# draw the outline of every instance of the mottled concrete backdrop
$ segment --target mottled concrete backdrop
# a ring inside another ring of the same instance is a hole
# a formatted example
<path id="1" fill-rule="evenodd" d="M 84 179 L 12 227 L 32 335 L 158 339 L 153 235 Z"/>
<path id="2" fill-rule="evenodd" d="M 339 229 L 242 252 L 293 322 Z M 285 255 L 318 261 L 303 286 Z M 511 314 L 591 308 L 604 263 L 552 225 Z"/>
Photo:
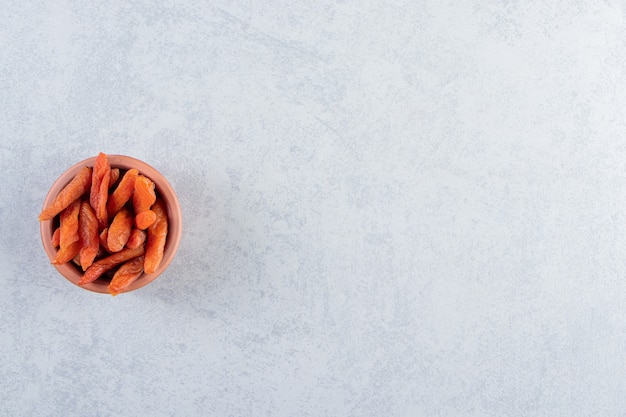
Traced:
<path id="1" fill-rule="evenodd" d="M 0 416 L 386 416 L 626 416 L 626 4 L 622 1 L 290 1 L 8 1 L 1 3 L 0 22 Z M 180 197 L 185 229 L 178 256 L 164 275 L 143 290 L 114 298 L 86 292 L 66 282 L 49 264 L 40 242 L 37 217 L 49 186 L 65 168 L 100 151 L 130 155 L 150 163 L 167 176 Z"/>

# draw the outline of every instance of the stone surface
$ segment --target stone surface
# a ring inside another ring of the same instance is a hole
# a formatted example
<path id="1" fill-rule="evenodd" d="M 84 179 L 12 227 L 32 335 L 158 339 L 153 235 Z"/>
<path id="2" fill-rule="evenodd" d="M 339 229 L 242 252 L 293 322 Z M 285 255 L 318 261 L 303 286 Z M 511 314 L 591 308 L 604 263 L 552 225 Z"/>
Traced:
<path id="1" fill-rule="evenodd" d="M 605 416 L 626 414 L 626 241 L 625 188 L 626 36 L 624 2 L 528 2 L 276 1 L 58 2 L 5 1 L 0 19 L 0 234 L 0 415 L 77 416 Z M 49 186 L 66 167 L 100 152 L 129 155 L 148 162 L 166 175 L 180 197 L 185 229 L 178 255 L 164 276 L 140 291 L 114 298 L 82 291 L 65 281 L 49 264 L 41 246 L 37 217 Z"/>

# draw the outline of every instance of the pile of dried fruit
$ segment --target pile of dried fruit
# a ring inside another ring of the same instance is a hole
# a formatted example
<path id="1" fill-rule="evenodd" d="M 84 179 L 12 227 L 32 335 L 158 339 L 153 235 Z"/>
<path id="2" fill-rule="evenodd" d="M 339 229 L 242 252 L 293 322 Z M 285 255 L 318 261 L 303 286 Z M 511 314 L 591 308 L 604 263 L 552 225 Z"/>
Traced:
<path id="1" fill-rule="evenodd" d="M 110 275 L 109 292 L 113 295 L 117 295 L 140 277 L 142 273 L 154 273 L 162 259 L 168 231 L 168 220 L 165 206 L 156 193 L 154 183 L 133 168 L 121 173 L 120 168 L 111 168 L 105 153 L 99 153 L 93 167 L 84 167 L 62 190 L 50 205 L 39 214 L 39 221 L 52 220 L 59 224 L 52 237 L 53 246 L 59 248 L 52 264 L 73 262 L 85 272 L 78 284 L 83 285 L 92 282 L 106 274 Z"/>

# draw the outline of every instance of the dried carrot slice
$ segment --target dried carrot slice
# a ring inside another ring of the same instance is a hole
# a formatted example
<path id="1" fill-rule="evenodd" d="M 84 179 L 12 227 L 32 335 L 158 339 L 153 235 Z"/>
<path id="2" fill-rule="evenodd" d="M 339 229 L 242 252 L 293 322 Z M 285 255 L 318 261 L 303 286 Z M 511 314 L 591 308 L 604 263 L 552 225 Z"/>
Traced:
<path id="1" fill-rule="evenodd" d="M 73 243 L 79 241 L 80 238 L 79 233 L 79 221 L 78 221 L 81 203 L 81 200 L 76 200 L 60 213 L 60 236 L 59 240 L 61 248 L 67 248 Z"/>
<path id="2" fill-rule="evenodd" d="M 132 249 L 140 246 L 143 245 L 146 239 L 146 232 L 135 228 L 136 229 L 132 229 L 130 236 L 126 245 L 127 247 Z"/>
<path id="3" fill-rule="evenodd" d="M 118 265 L 136 257 L 143 255 L 145 251 L 143 246 L 133 249 L 126 248 L 105 258 L 104 258 L 93 263 L 85 272 L 78 285 L 83 285 L 94 281 L 106 272 L 112 269 Z"/>
<path id="4" fill-rule="evenodd" d="M 111 224 L 108 229 L 107 243 L 108 249 L 112 252 L 118 252 L 123 249 L 129 239 L 132 228 L 133 219 L 132 215 L 128 209 L 122 208 L 115 216 Z"/>
<path id="5" fill-rule="evenodd" d="M 63 264 L 68 262 L 75 258 L 79 254 L 81 247 L 80 241 L 76 241 L 65 247 L 61 247 L 57 253 L 55 259 L 50 263 L 55 264 Z"/>
<path id="6" fill-rule="evenodd" d="M 156 200 L 155 185 L 153 181 L 142 175 L 138 175 L 135 182 L 133 197 L 133 205 L 136 215 L 151 208 Z"/>
<path id="7" fill-rule="evenodd" d="M 125 173 L 116 189 L 109 197 L 107 204 L 107 209 L 109 218 L 112 218 L 129 200 L 133 192 L 135 184 L 135 181 L 139 173 L 137 169 L 130 169 Z"/>
<path id="8" fill-rule="evenodd" d="M 50 220 L 66 208 L 88 190 L 91 184 L 92 178 L 92 170 L 88 167 L 83 167 L 77 174 L 61 191 L 49 206 L 42 211 L 39 216 L 40 221 Z"/>
<path id="9" fill-rule="evenodd" d="M 60 228 L 56 228 L 52 236 L 51 243 L 54 248 L 58 248 L 60 245 Z"/>
<path id="10" fill-rule="evenodd" d="M 92 185 L 90 195 L 90 203 L 94 210 L 99 223 L 100 229 L 102 229 L 107 226 L 108 220 L 107 205 L 109 183 L 110 179 L 110 171 L 111 169 L 106 154 L 100 152 L 95 161 L 92 176 Z"/>
<path id="11" fill-rule="evenodd" d="M 81 203 L 79 219 L 79 233 L 81 242 L 80 257 L 80 264 L 84 272 L 91 264 L 92 264 L 99 250 L 100 245 L 98 231 L 98 221 L 94 211 L 90 204 L 86 201 Z"/>
<path id="12" fill-rule="evenodd" d="M 118 168 L 111 168 L 110 173 L 109 188 L 113 187 L 118 180 L 120 176 L 120 169 Z"/>
<path id="13" fill-rule="evenodd" d="M 156 214 L 157 218 L 155 222 L 148 228 L 148 232 L 146 248 L 146 254 L 144 262 L 144 271 L 148 274 L 154 273 L 162 260 L 168 231 L 168 223 L 167 214 L 163 203 L 161 200 L 157 200 L 152 207 L 152 209 Z"/>
<path id="14" fill-rule="evenodd" d="M 109 293 L 115 296 L 121 292 L 140 277 L 143 271 L 144 256 L 139 256 L 123 264 L 115 273 L 108 287 Z"/>
<path id="15" fill-rule="evenodd" d="M 148 228 L 156 221 L 157 217 L 156 213 L 151 210 L 147 210 L 137 214 L 135 218 L 135 225 L 137 229 L 144 230 Z"/>

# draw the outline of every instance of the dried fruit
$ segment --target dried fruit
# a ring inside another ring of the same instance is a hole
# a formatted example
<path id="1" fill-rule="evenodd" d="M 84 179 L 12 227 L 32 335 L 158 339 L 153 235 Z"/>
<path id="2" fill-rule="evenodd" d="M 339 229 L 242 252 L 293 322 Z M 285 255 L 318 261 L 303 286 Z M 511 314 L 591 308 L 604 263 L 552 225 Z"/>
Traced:
<path id="1" fill-rule="evenodd" d="M 85 201 L 81 203 L 79 219 L 79 233 L 81 242 L 80 257 L 80 264 L 82 268 L 84 272 L 93 262 L 98 253 L 100 245 L 98 231 L 98 222 L 94 210 L 88 202 Z"/>
<path id="2" fill-rule="evenodd" d="M 94 262 L 85 272 L 78 285 L 84 285 L 94 281 L 106 272 L 112 269 L 118 265 L 136 257 L 143 255 L 145 251 L 143 246 L 133 249 L 126 248 L 103 259 Z"/>
<path id="3" fill-rule="evenodd" d="M 142 175 L 138 175 L 136 179 L 135 184 L 133 198 L 133 204 L 136 214 L 149 209 L 153 205 L 156 200 L 155 185 L 153 181 L 146 177 Z"/>
<path id="4" fill-rule="evenodd" d="M 76 200 L 60 213 L 59 240 L 59 250 L 52 262 L 54 264 L 61 264 L 69 261 L 75 257 L 80 249 L 79 222 L 80 200 Z"/>
<path id="5" fill-rule="evenodd" d="M 129 239 L 132 228 L 133 218 L 128 209 L 122 208 L 115 216 L 108 229 L 107 244 L 108 250 L 112 252 L 117 252 L 123 249 Z"/>
<path id="6" fill-rule="evenodd" d="M 51 243 L 54 248 L 58 248 L 60 245 L 60 228 L 56 228 L 52 236 Z"/>
<path id="7" fill-rule="evenodd" d="M 148 228 L 156 221 L 157 217 L 156 213 L 151 210 L 147 210 L 137 214 L 135 218 L 135 226 L 140 230 L 144 230 Z"/>
<path id="8" fill-rule="evenodd" d="M 150 209 L 156 200 L 155 185 L 150 179 L 142 175 L 138 175 L 135 181 L 135 184 L 133 196 L 133 205 L 136 216 Z M 142 230 L 150 226 L 144 226 L 148 222 L 144 221 L 140 225 L 146 227 L 140 227 L 136 224 L 138 228 Z"/>
<path id="9" fill-rule="evenodd" d="M 132 249 L 140 246 L 143 245 L 146 239 L 146 232 L 135 228 L 136 229 L 132 229 L 130 236 L 126 245 L 127 247 Z"/>
<path id="10" fill-rule="evenodd" d="M 139 173 L 137 169 L 130 169 L 125 173 L 116 189 L 115 190 L 108 199 L 107 208 L 109 218 L 112 218 L 130 199 L 134 189 L 136 179 Z"/>
<path id="11" fill-rule="evenodd" d="M 162 260 L 168 231 L 168 221 L 166 211 L 162 201 L 158 199 L 151 208 L 156 214 L 157 217 L 155 222 L 148 228 L 148 233 L 146 247 L 146 252 L 144 264 L 144 271 L 149 274 L 155 272 Z"/>
<path id="12" fill-rule="evenodd" d="M 144 256 L 139 256 L 123 264 L 115 273 L 108 287 L 109 293 L 114 296 L 118 294 L 139 278 L 143 272 Z"/>
<path id="13" fill-rule="evenodd" d="M 61 191 L 49 206 L 42 211 L 39 216 L 40 221 L 50 220 L 66 208 L 83 194 L 88 191 L 92 180 L 92 170 L 88 167 L 83 167 L 78 173 Z"/>
<path id="14" fill-rule="evenodd" d="M 76 241 L 65 247 L 61 247 L 57 253 L 54 260 L 50 263 L 55 264 L 63 264 L 68 262 L 75 258 L 79 254 L 81 246 L 79 241 Z"/>
<path id="15" fill-rule="evenodd" d="M 108 238 L 108 228 L 104 228 L 100 233 L 99 238 L 100 246 L 105 250 L 110 253 L 111 252 L 108 248 L 107 242 Z"/>
<path id="16" fill-rule="evenodd" d="M 120 176 L 120 169 L 118 168 L 111 168 L 110 173 L 109 188 L 113 187 L 118 180 Z"/>
<path id="17" fill-rule="evenodd" d="M 69 246 L 73 243 L 79 241 L 80 237 L 78 232 L 79 226 L 78 222 L 80 207 L 80 200 L 76 200 L 60 213 L 60 247 L 65 248 Z"/>
<path id="18" fill-rule="evenodd" d="M 95 161 L 92 176 L 92 183 L 90 195 L 90 203 L 94 210 L 99 223 L 100 229 L 102 229 L 108 225 L 108 215 L 106 206 L 108 198 L 108 192 L 110 177 L 110 166 L 106 154 L 100 152 Z"/>

